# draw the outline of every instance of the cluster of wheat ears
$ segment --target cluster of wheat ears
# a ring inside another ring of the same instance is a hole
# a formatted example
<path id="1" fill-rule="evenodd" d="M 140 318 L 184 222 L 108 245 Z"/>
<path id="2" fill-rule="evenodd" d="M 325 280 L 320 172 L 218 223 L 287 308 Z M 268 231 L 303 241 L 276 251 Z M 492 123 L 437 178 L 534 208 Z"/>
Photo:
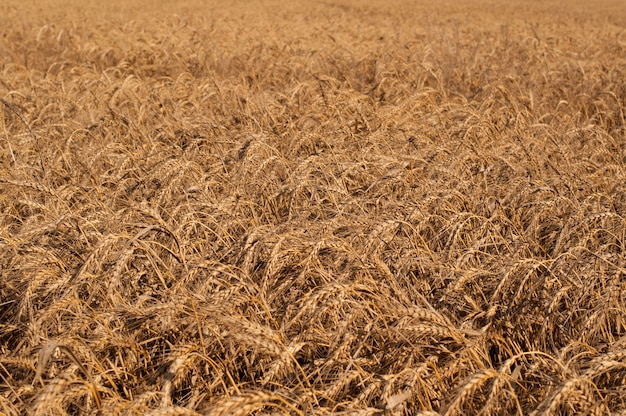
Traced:
<path id="1" fill-rule="evenodd" d="M 435 3 L 415 1 L 235 2 L 228 5 L 192 0 L 171 5 L 134 1 L 101 4 L 9 1 L 0 2 L 0 414 L 205 415 L 470 415 L 626 414 L 626 11 L 622 3 L 596 0 L 593 4 L 530 2 L 518 7 L 502 2 Z"/>

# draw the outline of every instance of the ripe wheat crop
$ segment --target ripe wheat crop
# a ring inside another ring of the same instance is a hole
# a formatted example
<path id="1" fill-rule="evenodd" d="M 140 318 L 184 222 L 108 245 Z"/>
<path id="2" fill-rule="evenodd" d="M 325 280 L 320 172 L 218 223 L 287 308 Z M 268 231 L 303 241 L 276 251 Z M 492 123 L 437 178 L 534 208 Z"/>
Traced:
<path id="1" fill-rule="evenodd" d="M 0 1 L 0 415 L 272 415 L 541 415 L 626 414 L 626 11 L 621 1 L 430 2 L 425 0 L 250 2 L 182 1 L 40 2 Z"/>

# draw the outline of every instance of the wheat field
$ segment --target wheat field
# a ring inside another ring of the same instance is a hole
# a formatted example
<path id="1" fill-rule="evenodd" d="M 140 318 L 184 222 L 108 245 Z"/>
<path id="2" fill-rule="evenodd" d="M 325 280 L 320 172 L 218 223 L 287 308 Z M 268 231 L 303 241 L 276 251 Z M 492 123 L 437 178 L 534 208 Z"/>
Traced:
<path id="1" fill-rule="evenodd" d="M 119 1 L 0 1 L 0 415 L 519 415 L 626 415 L 626 9 L 619 0 L 429 2 L 425 0 L 232 1 Z"/>

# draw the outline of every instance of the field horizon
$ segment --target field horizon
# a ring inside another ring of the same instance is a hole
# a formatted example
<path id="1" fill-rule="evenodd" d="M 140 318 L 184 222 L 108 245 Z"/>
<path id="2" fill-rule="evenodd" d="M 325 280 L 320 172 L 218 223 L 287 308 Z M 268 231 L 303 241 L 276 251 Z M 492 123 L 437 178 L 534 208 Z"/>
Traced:
<path id="1" fill-rule="evenodd" d="M 626 9 L 620 1 L 470 1 L 466 2 L 386 1 L 236 1 L 231 3 L 191 0 L 169 5 L 157 1 L 69 2 L 54 0 L 33 3 L 4 0 L 0 10 L 0 415 L 447 415 L 624 415 L 626 408 Z"/>

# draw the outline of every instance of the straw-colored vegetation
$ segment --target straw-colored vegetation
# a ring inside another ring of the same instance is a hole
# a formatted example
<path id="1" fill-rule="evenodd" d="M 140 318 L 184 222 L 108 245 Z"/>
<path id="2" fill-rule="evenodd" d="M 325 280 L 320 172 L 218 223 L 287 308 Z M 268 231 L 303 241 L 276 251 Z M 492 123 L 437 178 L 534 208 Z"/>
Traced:
<path id="1" fill-rule="evenodd" d="M 341 414 L 360 415 L 505 415 L 624 414 L 626 410 L 626 11 L 621 1 L 588 3 L 379 1 L 223 2 L 80 2 L 4 0 L 0 4 L 0 414 L 197 415 Z"/>

